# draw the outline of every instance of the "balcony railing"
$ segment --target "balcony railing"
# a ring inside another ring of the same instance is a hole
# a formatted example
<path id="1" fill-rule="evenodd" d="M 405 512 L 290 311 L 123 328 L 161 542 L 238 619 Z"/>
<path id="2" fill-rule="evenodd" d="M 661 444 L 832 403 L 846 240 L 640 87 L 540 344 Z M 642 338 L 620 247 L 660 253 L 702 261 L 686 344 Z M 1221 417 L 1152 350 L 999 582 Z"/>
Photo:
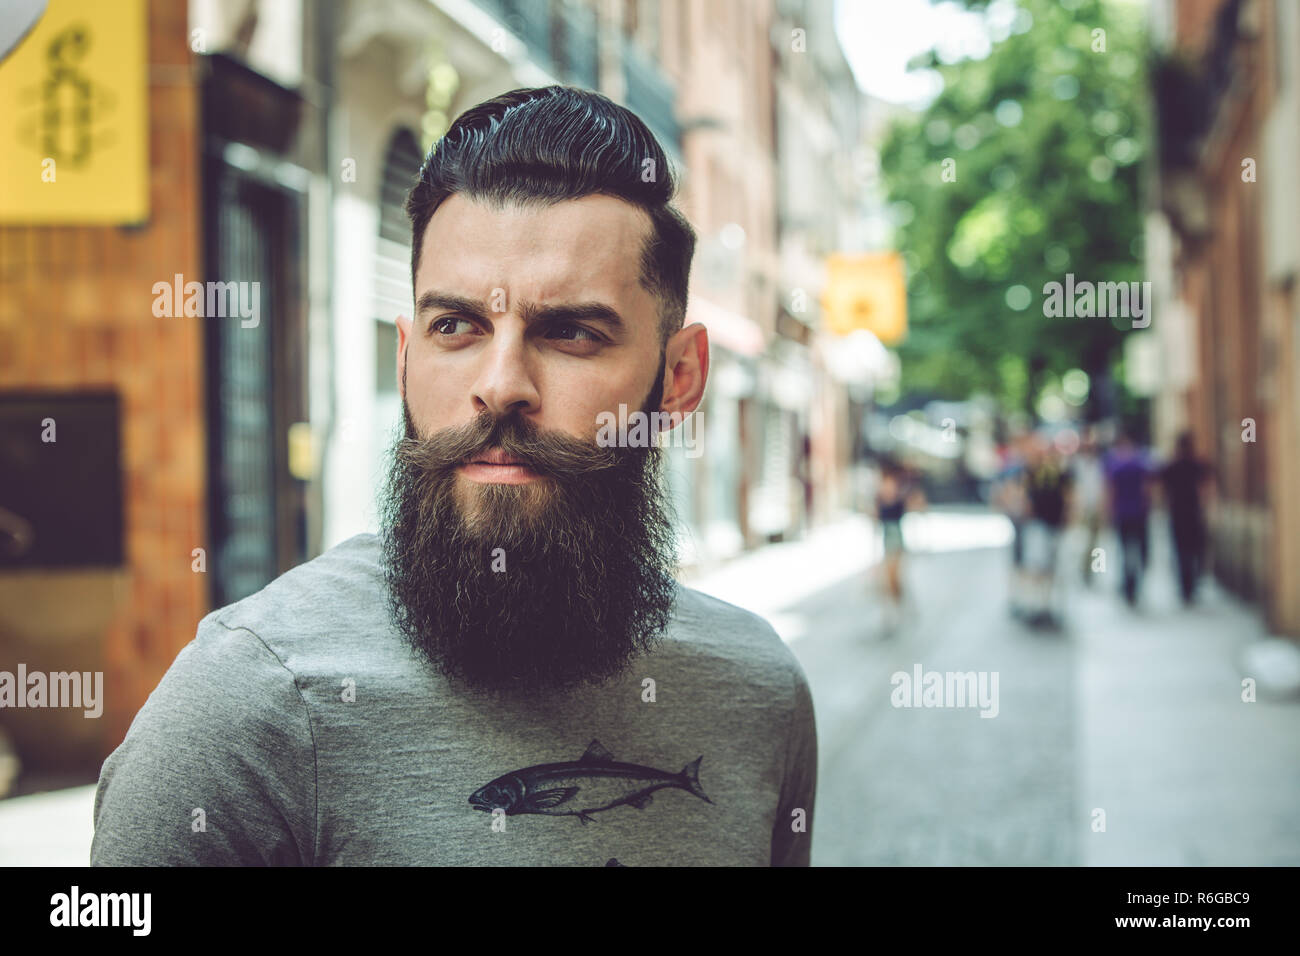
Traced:
<path id="1" fill-rule="evenodd" d="M 625 86 L 626 105 L 647 124 L 664 145 L 679 153 L 681 148 L 681 133 L 675 110 L 675 87 L 653 59 L 634 44 L 623 41 L 622 56 Z"/>
<path id="2" fill-rule="evenodd" d="M 533 61 L 566 83 L 594 89 L 599 86 L 597 24 L 594 10 L 585 5 L 554 0 L 475 0 L 479 5 L 497 19 L 524 43 Z"/>
<path id="3" fill-rule="evenodd" d="M 550 0 L 475 0 L 479 5 L 497 19 L 526 45 L 531 58 L 547 71 L 552 70 Z"/>

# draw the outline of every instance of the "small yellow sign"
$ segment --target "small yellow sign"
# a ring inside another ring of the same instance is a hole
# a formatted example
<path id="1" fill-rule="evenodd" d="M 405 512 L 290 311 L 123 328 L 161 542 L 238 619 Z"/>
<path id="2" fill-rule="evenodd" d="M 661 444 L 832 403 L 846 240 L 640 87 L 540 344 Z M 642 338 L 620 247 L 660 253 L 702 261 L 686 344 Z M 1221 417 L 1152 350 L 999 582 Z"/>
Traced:
<path id="1" fill-rule="evenodd" d="M 826 329 L 838 335 L 847 335 L 859 329 L 870 331 L 885 345 L 896 345 L 905 338 L 907 330 L 906 285 L 902 257 L 896 252 L 857 254 L 833 254 L 827 258 L 827 282 L 821 298 Z"/>
<path id="2" fill-rule="evenodd" d="M 137 223 L 147 220 L 149 208 L 147 96 L 148 80 L 146 0 L 53 0 L 33 30 L 0 66 L 0 222 L 15 224 L 66 223 Z"/>

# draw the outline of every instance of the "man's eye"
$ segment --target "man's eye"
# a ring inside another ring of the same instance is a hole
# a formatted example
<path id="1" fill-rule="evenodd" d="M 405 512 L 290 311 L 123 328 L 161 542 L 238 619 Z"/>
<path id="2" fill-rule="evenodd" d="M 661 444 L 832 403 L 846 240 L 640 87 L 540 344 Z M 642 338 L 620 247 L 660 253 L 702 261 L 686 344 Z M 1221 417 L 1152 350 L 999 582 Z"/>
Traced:
<path id="1" fill-rule="evenodd" d="M 583 326 L 569 323 L 564 323 L 552 327 L 548 330 L 547 337 L 571 341 L 600 342 L 602 337 Z"/>
<path id="2" fill-rule="evenodd" d="M 437 320 L 431 325 L 431 331 L 448 336 L 469 333 L 474 330 L 473 323 L 466 319 L 454 316 L 448 316 Z"/>

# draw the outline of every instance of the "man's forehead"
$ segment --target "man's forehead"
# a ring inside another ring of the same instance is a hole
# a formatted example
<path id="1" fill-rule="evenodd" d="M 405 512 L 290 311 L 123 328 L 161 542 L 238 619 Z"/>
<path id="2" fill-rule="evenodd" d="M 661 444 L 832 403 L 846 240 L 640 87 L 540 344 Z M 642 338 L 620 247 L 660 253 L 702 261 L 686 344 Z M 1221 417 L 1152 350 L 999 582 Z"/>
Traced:
<path id="1" fill-rule="evenodd" d="M 456 283 L 499 285 L 515 279 L 533 284 L 543 279 L 555 285 L 601 286 L 613 294 L 626 294 L 639 284 L 642 249 L 652 227 L 648 216 L 638 207 L 612 196 L 595 195 L 549 204 L 508 204 L 501 207 L 456 193 L 441 204 L 431 218 L 424 236 L 417 279 L 417 295 L 430 285 Z"/>

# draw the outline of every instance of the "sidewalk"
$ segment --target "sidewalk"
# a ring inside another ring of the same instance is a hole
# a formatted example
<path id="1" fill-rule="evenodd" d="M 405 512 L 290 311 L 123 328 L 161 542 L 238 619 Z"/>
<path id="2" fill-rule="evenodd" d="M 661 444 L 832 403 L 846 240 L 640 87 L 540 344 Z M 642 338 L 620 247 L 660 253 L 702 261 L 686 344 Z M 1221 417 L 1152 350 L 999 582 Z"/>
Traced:
<path id="1" fill-rule="evenodd" d="M 883 548 L 873 523 L 860 515 L 849 515 L 811 531 L 806 537 L 793 541 L 769 545 L 739 555 L 720 565 L 693 569 L 681 576 L 682 584 L 756 613 L 768 620 L 788 644 L 805 634 L 802 617 L 788 612 L 809 597 L 846 578 L 865 574 L 868 568 L 880 558 Z"/>
<path id="2" fill-rule="evenodd" d="M 681 577 L 685 585 L 764 616 L 787 644 L 806 636 L 805 618 L 794 612 L 795 607 L 849 579 L 865 580 L 868 573 L 883 557 L 883 539 L 877 523 L 861 514 L 847 513 L 815 529 L 802 539 L 767 546 L 742 554 L 718 566 L 695 569 Z M 1005 545 L 1010 543 L 1011 526 L 1001 517 L 980 506 L 954 506 L 905 516 L 904 531 L 911 553 L 930 553 Z"/>
<path id="3" fill-rule="evenodd" d="M 0 801 L 0 866 L 88 866 L 93 832 L 93 809 L 95 786 L 90 785 L 54 791 L 33 794 Z"/>
<path id="4" fill-rule="evenodd" d="M 1300 700 L 1272 697 L 1261 687 L 1253 704 L 1242 701 L 1245 651 L 1267 636 L 1255 611 L 1203 580 L 1200 602 L 1191 609 L 1182 608 L 1175 589 L 1165 526 L 1153 520 L 1153 563 L 1145 583 L 1143 608 L 1134 614 L 1115 597 L 1117 568 L 1099 590 L 1078 597 L 1073 608 L 1079 627 L 1080 812 L 1090 825 L 1082 856 L 1087 865 L 1237 866 L 1300 865 Z M 1093 810 L 1105 810 L 1105 832 L 1092 831 Z"/>

